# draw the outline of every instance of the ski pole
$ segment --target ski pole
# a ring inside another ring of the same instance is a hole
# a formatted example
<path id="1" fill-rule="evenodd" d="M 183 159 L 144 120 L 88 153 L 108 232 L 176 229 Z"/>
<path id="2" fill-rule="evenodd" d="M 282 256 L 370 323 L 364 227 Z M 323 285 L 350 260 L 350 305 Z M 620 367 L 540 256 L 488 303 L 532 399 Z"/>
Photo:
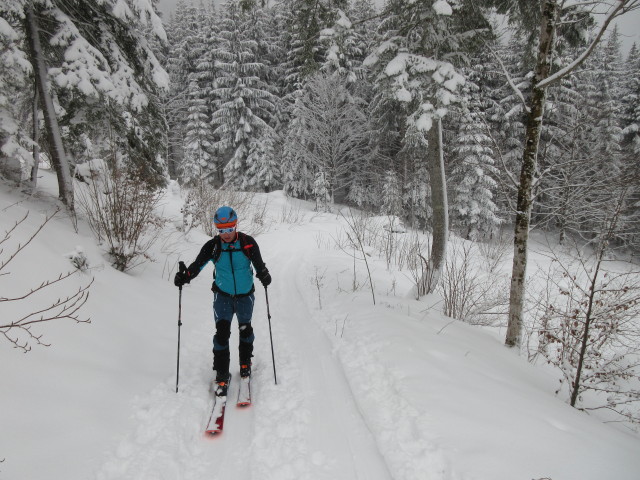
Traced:
<path id="1" fill-rule="evenodd" d="M 179 377 L 180 353 L 180 336 L 182 323 L 181 320 L 181 308 L 182 288 L 182 284 L 179 288 L 179 303 L 178 326 L 178 337 L 177 360 L 177 364 L 176 387 L 176 393 L 178 393 Z M 186 266 L 181 260 L 179 263 L 179 271 L 182 272 L 186 271 Z"/>
<path id="2" fill-rule="evenodd" d="M 265 285 L 265 294 L 267 309 L 268 320 L 270 337 L 271 348 L 272 354 L 272 358 L 274 374 L 274 379 L 276 386 L 277 384 L 277 378 L 275 360 L 274 349 L 273 344 L 271 324 L 271 317 L 270 313 L 268 295 L 267 288 Z"/>
<path id="3" fill-rule="evenodd" d="M 180 353 L 180 327 L 182 326 L 181 317 L 181 307 L 182 289 L 182 285 L 179 288 L 179 304 L 178 327 L 178 338 L 177 361 L 177 365 L 176 388 L 176 393 L 178 393 L 179 375 Z"/>

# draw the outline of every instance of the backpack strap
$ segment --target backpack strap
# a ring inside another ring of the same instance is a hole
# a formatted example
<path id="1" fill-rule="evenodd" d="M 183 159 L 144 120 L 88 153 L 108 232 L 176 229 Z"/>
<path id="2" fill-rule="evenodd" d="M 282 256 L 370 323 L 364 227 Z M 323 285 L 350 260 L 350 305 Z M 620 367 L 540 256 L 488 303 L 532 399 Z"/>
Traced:
<path id="1" fill-rule="evenodd" d="M 220 256 L 222 250 L 221 239 L 219 235 L 216 235 L 213 240 L 214 240 L 212 250 L 211 258 L 214 264 L 217 263 L 218 260 Z"/>
<path id="2" fill-rule="evenodd" d="M 248 240 L 247 235 L 241 232 L 238 232 L 238 238 L 240 242 L 240 246 L 242 251 L 249 260 L 252 260 L 252 250 L 254 246 L 254 244 L 252 243 L 248 243 Z"/>
<path id="3" fill-rule="evenodd" d="M 238 231 L 238 239 L 240 242 L 240 248 L 247 258 L 252 259 L 252 251 L 254 244 L 249 242 L 246 234 Z M 213 239 L 214 243 L 212 249 L 211 258 L 214 264 L 219 260 L 222 250 L 222 242 L 220 236 L 216 235 Z"/>

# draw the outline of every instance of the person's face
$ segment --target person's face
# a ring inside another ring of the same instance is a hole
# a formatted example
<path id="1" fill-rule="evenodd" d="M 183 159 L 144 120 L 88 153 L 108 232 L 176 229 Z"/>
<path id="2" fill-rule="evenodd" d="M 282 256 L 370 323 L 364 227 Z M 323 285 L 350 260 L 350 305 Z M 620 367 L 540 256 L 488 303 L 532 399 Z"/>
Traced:
<path id="1" fill-rule="evenodd" d="M 236 235 L 236 226 L 231 228 L 219 229 L 218 231 L 221 238 L 225 243 L 230 243 L 234 241 L 235 241 Z"/>

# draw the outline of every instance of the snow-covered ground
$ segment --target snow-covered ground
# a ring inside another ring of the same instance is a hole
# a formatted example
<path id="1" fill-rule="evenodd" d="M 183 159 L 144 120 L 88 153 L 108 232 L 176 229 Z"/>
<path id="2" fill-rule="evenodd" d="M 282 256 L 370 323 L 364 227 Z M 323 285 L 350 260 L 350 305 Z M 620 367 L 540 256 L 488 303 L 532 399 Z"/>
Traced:
<path id="1" fill-rule="evenodd" d="M 111 268 L 82 220 L 77 235 L 63 214 L 58 214 L 0 276 L 0 297 L 12 297 L 72 269 L 66 254 L 82 245 L 92 268 L 67 280 L 63 289 L 43 296 L 43 303 L 95 280 L 81 318 L 91 317 L 90 325 L 66 321 L 32 326 L 51 347 L 36 346 L 25 355 L 0 336 L 1 391 L 0 407 L 0 480 L 55 480 L 250 479 L 279 480 L 432 480 L 469 479 L 638 480 L 640 473 L 640 437 L 573 409 L 554 395 L 557 380 L 552 371 L 531 365 L 502 346 L 503 335 L 444 318 L 430 303 L 409 298 L 410 280 L 399 272 L 388 272 L 383 259 L 370 258 L 376 296 L 375 307 L 366 286 L 352 292 L 353 260 L 329 241 L 344 228 L 344 220 L 335 214 L 314 214 L 310 204 L 285 198 L 280 191 L 267 195 L 271 229 L 256 237 L 274 280 L 269 290 L 278 384 L 274 384 L 264 288 L 258 288 L 253 322 L 256 335 L 253 389 L 254 404 L 248 409 L 228 408 L 224 434 L 208 440 L 202 434 L 211 406 L 212 266 L 183 290 L 179 394 L 175 394 L 177 341 L 178 293 L 171 280 L 178 258 L 190 263 L 208 237 L 194 230 L 185 237 L 169 222 L 154 249 L 155 260 L 125 274 Z M 56 191 L 53 173 L 44 171 L 38 195 L 31 197 L 0 183 L 0 236 L 29 211 L 29 215 L 3 246 L 3 261 L 18 241 L 24 242 L 53 208 Z M 165 196 L 164 215 L 179 222 L 180 197 L 175 191 Z M 20 315 L 20 302 L 1 302 L 1 324 Z M 300 212 L 304 220 L 295 224 L 275 222 L 288 207 Z M 356 265 L 358 282 L 365 283 L 365 265 Z M 232 348 L 232 366 L 237 365 L 237 353 Z M 233 331 L 232 345 L 237 345 L 237 331 Z"/>

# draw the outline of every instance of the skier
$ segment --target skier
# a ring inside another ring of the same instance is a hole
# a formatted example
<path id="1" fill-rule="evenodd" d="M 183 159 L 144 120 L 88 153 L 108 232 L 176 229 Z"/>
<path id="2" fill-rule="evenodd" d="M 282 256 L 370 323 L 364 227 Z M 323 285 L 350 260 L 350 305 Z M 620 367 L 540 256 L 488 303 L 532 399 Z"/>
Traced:
<path id="1" fill-rule="evenodd" d="M 240 377 L 247 377 L 251 376 L 251 361 L 253 349 L 254 335 L 251 323 L 254 301 L 254 288 L 252 264 L 256 272 L 256 276 L 265 288 L 271 283 L 271 276 L 262 259 L 258 245 L 254 238 L 237 230 L 238 216 L 230 206 L 222 206 L 216 211 L 213 220 L 218 233 L 214 238 L 205 243 L 194 262 L 187 268 L 183 267 L 175 274 L 174 284 L 180 287 L 195 278 L 210 260 L 215 266 L 213 287 L 214 297 L 213 307 L 216 330 L 213 339 L 213 369 L 216 373 L 216 396 L 226 397 L 230 376 L 229 367 L 230 361 L 229 342 L 233 313 L 237 316 L 240 338 L 239 345 Z"/>

